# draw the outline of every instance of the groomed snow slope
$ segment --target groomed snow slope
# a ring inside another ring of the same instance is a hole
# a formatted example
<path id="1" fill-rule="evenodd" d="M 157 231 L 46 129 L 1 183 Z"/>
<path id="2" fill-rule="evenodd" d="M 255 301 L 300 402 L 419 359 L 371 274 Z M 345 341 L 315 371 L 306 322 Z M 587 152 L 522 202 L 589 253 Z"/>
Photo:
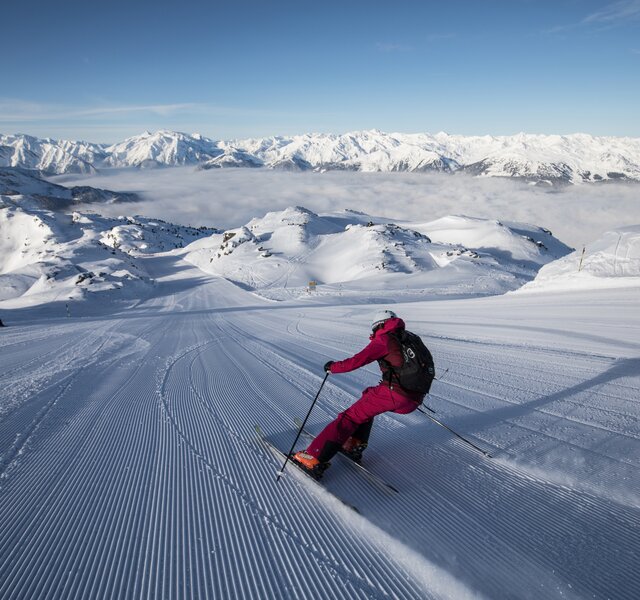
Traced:
<path id="1" fill-rule="evenodd" d="M 36 310 L 4 311 L 1 316 L 10 326 L 0 332 L 0 598 L 472 598 L 610 598 L 634 600 L 640 596 L 640 501 L 640 319 L 637 288 L 416 303 L 393 306 L 432 348 L 440 375 L 427 401 L 442 421 L 494 454 L 490 461 L 418 413 L 378 418 L 365 463 L 401 490 L 399 496 L 385 493 L 336 461 L 325 476 L 362 511 L 353 513 L 289 470 L 283 481 L 274 483 L 279 463 L 255 438 L 254 425 L 293 437 L 292 417 L 303 417 L 321 381 L 324 361 L 347 356 L 365 344 L 372 305 L 317 306 L 309 302 L 270 303 L 189 265 L 175 253 L 140 258 L 156 283 L 153 297 L 122 313 L 102 312 L 95 302 L 93 317 L 50 320 Z M 374 366 L 329 379 L 309 422 L 314 432 L 352 401 L 363 387 L 378 381 Z"/>

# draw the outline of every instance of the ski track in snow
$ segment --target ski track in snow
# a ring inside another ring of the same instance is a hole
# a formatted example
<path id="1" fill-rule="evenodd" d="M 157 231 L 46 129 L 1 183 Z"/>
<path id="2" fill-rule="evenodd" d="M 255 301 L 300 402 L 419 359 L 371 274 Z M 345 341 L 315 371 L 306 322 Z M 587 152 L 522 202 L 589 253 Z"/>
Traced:
<path id="1" fill-rule="evenodd" d="M 157 284 L 156 295 L 125 312 L 6 328 L 0 337 L 0 532 L 0 598 L 550 598 L 640 598 L 639 379 L 640 344 L 600 338 L 593 354 L 581 345 L 579 327 L 568 324 L 561 343 L 539 328 L 527 340 L 525 327 L 497 319 L 492 331 L 456 312 L 456 301 L 407 305 L 398 310 L 431 347 L 443 380 L 435 382 L 426 402 L 444 422 L 493 454 L 489 461 L 419 413 L 378 418 L 365 459 L 370 468 L 401 491 L 389 495 L 337 459 L 325 476 L 328 486 L 361 510 L 358 516 L 291 469 L 276 485 L 277 460 L 255 436 L 254 425 L 290 444 L 294 437 L 293 417 L 303 418 L 322 380 L 322 363 L 349 355 L 365 344 L 370 307 L 315 307 L 309 302 L 276 304 L 259 299 L 223 280 L 197 273 L 198 287 L 187 284 L 197 270 L 181 261 L 181 270 L 168 270 L 174 258 L 145 258 Z M 315 432 L 353 401 L 362 388 L 378 381 L 376 366 L 329 378 L 307 425 Z"/>

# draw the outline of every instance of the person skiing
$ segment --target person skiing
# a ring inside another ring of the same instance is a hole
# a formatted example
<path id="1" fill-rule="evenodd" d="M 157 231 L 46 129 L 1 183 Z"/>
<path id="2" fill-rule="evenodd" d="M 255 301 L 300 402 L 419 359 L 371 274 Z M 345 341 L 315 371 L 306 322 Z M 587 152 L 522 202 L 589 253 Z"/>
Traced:
<path id="1" fill-rule="evenodd" d="M 324 370 L 333 374 L 350 372 L 377 360 L 382 373 L 382 380 L 375 386 L 366 388 L 359 399 L 324 428 L 305 450 L 295 453 L 291 458 L 301 467 L 319 476 L 329 465 L 329 461 L 339 450 L 358 462 L 367 446 L 374 419 L 377 415 L 387 412 L 406 414 L 413 412 L 423 401 L 425 394 L 404 389 L 399 384 L 399 379 L 393 370 L 403 365 L 402 347 L 396 336 L 404 332 L 405 324 L 392 310 L 381 310 L 375 313 L 372 322 L 372 331 L 369 344 L 362 350 L 351 357 L 340 361 L 330 361 L 325 364 Z"/>

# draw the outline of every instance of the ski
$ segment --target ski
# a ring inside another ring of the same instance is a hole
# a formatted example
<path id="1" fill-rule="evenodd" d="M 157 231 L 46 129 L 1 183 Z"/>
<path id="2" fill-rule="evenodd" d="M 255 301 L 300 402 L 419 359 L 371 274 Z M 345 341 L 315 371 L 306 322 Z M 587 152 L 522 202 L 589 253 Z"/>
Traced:
<path id="1" fill-rule="evenodd" d="M 292 464 L 298 471 L 302 473 L 316 484 L 320 488 L 325 492 L 331 495 L 345 506 L 358 513 L 361 511 L 355 506 L 346 501 L 335 494 L 328 489 L 321 483 L 320 479 L 316 477 L 293 460 L 289 460 L 289 464 Z M 259 424 L 254 426 L 259 439 L 266 448 L 281 459 L 287 459 L 287 454 L 267 439 Z M 280 476 L 283 473 L 279 473 Z"/>
<path id="2" fill-rule="evenodd" d="M 351 465 L 359 470 L 374 483 L 386 490 L 396 493 L 400 493 L 400 491 L 394 486 L 383 479 L 378 475 L 372 472 L 361 464 L 355 461 L 345 454 L 340 451 L 337 456 L 341 457 Z M 302 429 L 302 433 L 307 437 L 314 440 L 315 436 L 312 433 L 305 429 Z M 294 417 L 294 423 L 300 429 L 302 425 L 302 421 L 296 417 Z"/>

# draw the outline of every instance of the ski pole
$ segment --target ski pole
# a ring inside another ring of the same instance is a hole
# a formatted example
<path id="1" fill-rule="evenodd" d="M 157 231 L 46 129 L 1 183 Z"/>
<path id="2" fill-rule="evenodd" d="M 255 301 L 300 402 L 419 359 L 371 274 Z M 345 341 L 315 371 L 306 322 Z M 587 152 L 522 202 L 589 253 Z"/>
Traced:
<path id="1" fill-rule="evenodd" d="M 328 377 L 331 372 L 327 371 L 325 376 L 317 393 L 305 418 L 301 425 L 299 430 L 289 452 L 288 453 L 282 468 L 278 473 L 276 482 L 278 482 L 283 474 L 287 464 L 298 440 L 304 428 L 314 406 Z"/>
<path id="2" fill-rule="evenodd" d="M 449 368 L 446 368 L 443 373 L 439 376 L 433 378 L 439 381 L 442 381 L 449 370 Z"/>
<path id="3" fill-rule="evenodd" d="M 435 380 L 437 380 L 441 381 L 444 377 L 448 371 L 449 370 L 447 367 L 440 377 L 434 377 Z M 422 406 L 431 412 L 431 413 L 436 414 L 436 411 L 427 405 L 426 404 L 422 404 Z"/>
<path id="4" fill-rule="evenodd" d="M 492 458 L 490 454 L 477 446 L 456 432 L 445 424 L 436 419 L 420 408 L 417 409 L 434 422 L 444 428 L 463 441 L 487 457 Z"/>

